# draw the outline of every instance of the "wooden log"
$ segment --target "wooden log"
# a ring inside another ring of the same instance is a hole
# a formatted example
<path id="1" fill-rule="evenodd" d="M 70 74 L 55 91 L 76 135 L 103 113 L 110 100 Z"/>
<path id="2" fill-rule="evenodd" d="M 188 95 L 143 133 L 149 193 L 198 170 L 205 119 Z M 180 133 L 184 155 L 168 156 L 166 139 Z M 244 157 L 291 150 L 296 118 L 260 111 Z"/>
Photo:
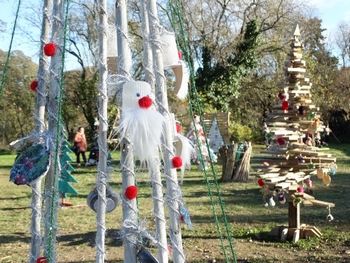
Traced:
<path id="1" fill-rule="evenodd" d="M 227 160 L 225 172 L 222 178 L 223 183 L 224 182 L 230 182 L 233 174 L 235 163 L 236 154 L 238 145 L 236 142 L 235 144 L 231 145 L 228 146 Z"/>
<path id="2" fill-rule="evenodd" d="M 220 157 L 222 161 L 222 176 L 223 178 L 226 170 L 227 161 L 228 147 L 226 146 L 222 146 L 224 147 L 220 147 L 219 150 Z"/>

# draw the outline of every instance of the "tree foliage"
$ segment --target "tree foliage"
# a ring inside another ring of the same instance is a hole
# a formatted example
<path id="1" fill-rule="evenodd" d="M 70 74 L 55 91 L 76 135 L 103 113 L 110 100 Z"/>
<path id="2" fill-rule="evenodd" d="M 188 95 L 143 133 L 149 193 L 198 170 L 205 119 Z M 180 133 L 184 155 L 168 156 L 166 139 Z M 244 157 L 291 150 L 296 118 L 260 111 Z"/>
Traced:
<path id="1" fill-rule="evenodd" d="M 258 44 L 258 38 L 259 34 L 258 25 L 256 19 L 248 22 L 242 41 L 237 45 L 237 51 L 231 54 L 226 60 L 214 63 L 210 53 L 212 53 L 210 48 L 205 46 L 203 47 L 202 56 L 203 66 L 197 70 L 196 83 L 197 89 L 204 99 L 206 103 L 211 104 L 219 111 L 227 111 L 231 100 L 238 97 L 242 79 L 252 73 L 251 72 L 256 66 L 258 62 L 258 58 L 256 52 L 256 48 Z"/>
<path id="2" fill-rule="evenodd" d="M 35 93 L 30 88 L 31 82 L 35 79 L 38 68 L 36 64 L 32 62 L 31 58 L 24 55 L 22 51 L 12 51 L 9 60 L 9 67 L 6 73 L 5 83 L 2 96 L 0 99 L 0 107 L 2 114 L 0 114 L 0 133 L 2 138 L 1 145 L 9 145 L 9 143 L 17 139 L 31 134 L 34 125 L 34 121 L 29 121 L 30 119 L 34 120 L 35 106 Z M 8 54 L 0 50 L 0 69 L 3 70 L 4 62 Z M 1 76 L 5 73 L 1 70 Z"/>

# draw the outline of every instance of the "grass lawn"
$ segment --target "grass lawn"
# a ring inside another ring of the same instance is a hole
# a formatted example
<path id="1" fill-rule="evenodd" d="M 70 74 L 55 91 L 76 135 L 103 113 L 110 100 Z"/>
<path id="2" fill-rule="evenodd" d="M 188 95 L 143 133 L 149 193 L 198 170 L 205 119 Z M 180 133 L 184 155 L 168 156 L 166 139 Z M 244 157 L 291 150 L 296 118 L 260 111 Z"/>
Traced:
<path id="1" fill-rule="evenodd" d="M 184 223 L 182 229 L 183 245 L 186 256 L 186 262 L 227 262 L 226 258 L 232 258 L 232 249 L 238 262 L 350 262 L 350 204 L 348 200 L 350 189 L 350 144 L 332 144 L 329 151 L 337 160 L 338 169 L 329 186 L 325 186 L 316 176 L 312 178 L 315 198 L 319 200 L 336 203 L 331 212 L 335 220 L 327 222 L 328 208 L 314 206 L 301 208 L 301 223 L 316 226 L 323 234 L 321 238 L 300 239 L 297 243 L 289 242 L 281 242 L 267 234 L 275 226 L 288 225 L 288 211 L 287 204 L 283 205 L 276 201 L 276 207 L 262 207 L 262 196 L 253 171 L 247 183 L 220 183 L 221 173 L 220 162 L 215 165 L 216 174 L 209 171 L 205 174 L 194 166 L 185 175 L 184 181 L 181 186 L 183 197 L 189 211 L 194 229 L 192 232 Z M 86 204 L 86 197 L 95 186 L 97 174 L 96 166 L 77 167 L 72 163 L 76 170 L 72 174 L 78 183 L 70 183 L 79 194 L 68 196 L 67 201 L 73 203 L 73 207 L 63 207 L 58 210 L 58 230 L 56 248 L 57 262 L 95 262 L 96 249 L 94 243 L 96 228 L 96 214 Z M 28 262 L 30 249 L 31 199 L 31 188 L 27 186 L 17 186 L 9 181 L 9 173 L 16 155 L 0 155 L 0 263 L 12 263 Z M 122 220 L 122 208 L 120 206 L 106 216 L 107 234 L 106 238 L 107 262 L 123 262 L 124 257 L 123 242 L 118 236 Z M 154 235 L 153 203 L 151 197 L 151 184 L 146 172 L 137 172 L 137 181 L 139 190 L 138 203 L 142 225 Z M 119 153 L 112 153 L 114 171 L 109 181 L 112 188 L 121 194 L 121 176 L 119 162 Z M 226 238 L 225 229 L 226 225 L 233 239 L 232 248 Z M 147 248 L 153 255 L 157 256 L 156 246 L 151 244 Z M 259 153 L 260 146 L 254 145 L 253 156 Z M 219 231 L 225 239 L 221 243 Z"/>

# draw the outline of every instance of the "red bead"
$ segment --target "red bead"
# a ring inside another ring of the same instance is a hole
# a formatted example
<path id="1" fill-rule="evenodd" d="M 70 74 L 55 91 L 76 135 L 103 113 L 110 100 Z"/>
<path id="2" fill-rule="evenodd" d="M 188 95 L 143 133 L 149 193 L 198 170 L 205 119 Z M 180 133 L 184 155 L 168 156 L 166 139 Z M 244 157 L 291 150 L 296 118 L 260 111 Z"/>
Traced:
<path id="1" fill-rule="evenodd" d="M 38 82 L 39 81 L 36 80 L 32 81 L 30 85 L 30 89 L 33 91 L 37 91 Z"/>
<path id="2" fill-rule="evenodd" d="M 282 104 L 282 109 L 284 110 L 288 110 L 289 106 L 288 101 L 283 101 Z"/>
<path id="3" fill-rule="evenodd" d="M 138 188 L 136 186 L 132 185 L 128 187 L 127 187 L 125 191 L 125 195 L 127 199 L 128 198 L 130 200 L 134 199 L 134 197 L 135 199 L 138 193 Z"/>
<path id="4" fill-rule="evenodd" d="M 172 159 L 172 163 L 175 169 L 176 168 L 180 168 L 182 165 L 182 161 L 181 157 L 177 156 L 176 156 Z"/>
<path id="5" fill-rule="evenodd" d="M 47 263 L 47 261 L 46 257 L 39 257 L 36 261 L 36 263 Z"/>
<path id="6" fill-rule="evenodd" d="M 176 124 L 176 129 L 177 133 L 180 133 L 181 131 L 181 125 L 177 123 Z"/>
<path id="7" fill-rule="evenodd" d="M 53 43 L 51 42 L 47 44 L 44 47 L 44 54 L 47 56 L 53 56 L 55 53 L 56 49 L 56 45 Z"/>
<path id="8" fill-rule="evenodd" d="M 265 184 L 263 180 L 260 178 L 258 181 L 258 185 L 261 186 L 263 186 Z"/>

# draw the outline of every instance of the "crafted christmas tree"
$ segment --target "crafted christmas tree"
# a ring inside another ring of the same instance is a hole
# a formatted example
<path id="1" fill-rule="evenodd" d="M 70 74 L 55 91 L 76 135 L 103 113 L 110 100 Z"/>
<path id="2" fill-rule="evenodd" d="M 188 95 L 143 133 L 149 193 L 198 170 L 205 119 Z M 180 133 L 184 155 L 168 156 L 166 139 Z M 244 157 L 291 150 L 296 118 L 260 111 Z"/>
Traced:
<path id="1" fill-rule="evenodd" d="M 254 160 L 264 164 L 260 167 L 255 167 L 256 171 L 264 172 L 260 176 L 258 183 L 262 188 L 265 206 L 275 206 L 274 197 L 277 196 L 278 201 L 283 204 L 288 200 L 289 227 L 278 227 L 271 232 L 281 236 L 282 241 L 291 236 L 295 242 L 300 238 L 321 235 L 320 231 L 314 227 L 300 224 L 300 204 L 307 206 L 317 205 L 329 207 L 334 207 L 334 204 L 317 200 L 313 196 L 311 176 L 316 175 L 328 186 L 336 169 L 335 160 L 331 155 L 324 152 L 325 148 L 320 139 L 320 134 L 323 130 L 324 126 L 317 112 L 317 107 L 312 104 L 311 95 L 312 85 L 306 76 L 306 64 L 303 58 L 303 46 L 299 39 L 300 32 L 297 24 L 294 30 L 293 36 L 290 42 L 290 51 L 285 65 L 284 76 L 279 86 L 280 90 L 277 96 L 277 103 L 267 115 L 265 131 L 265 141 L 268 142 L 266 150 L 261 151 L 265 156 L 254 158 Z"/>
<path id="2" fill-rule="evenodd" d="M 72 151 L 69 146 L 70 146 L 68 141 L 64 140 L 62 144 L 61 151 L 62 152 L 60 160 L 61 170 L 61 175 L 59 179 L 58 186 L 59 194 L 62 199 L 62 201 L 61 205 L 64 206 L 72 206 L 72 204 L 65 201 L 67 193 L 68 194 L 73 194 L 78 195 L 77 191 L 69 184 L 72 182 L 76 183 L 77 182 L 73 176 L 69 173 L 75 171 L 75 169 L 69 164 L 72 160 L 68 153 L 72 153 Z"/>

